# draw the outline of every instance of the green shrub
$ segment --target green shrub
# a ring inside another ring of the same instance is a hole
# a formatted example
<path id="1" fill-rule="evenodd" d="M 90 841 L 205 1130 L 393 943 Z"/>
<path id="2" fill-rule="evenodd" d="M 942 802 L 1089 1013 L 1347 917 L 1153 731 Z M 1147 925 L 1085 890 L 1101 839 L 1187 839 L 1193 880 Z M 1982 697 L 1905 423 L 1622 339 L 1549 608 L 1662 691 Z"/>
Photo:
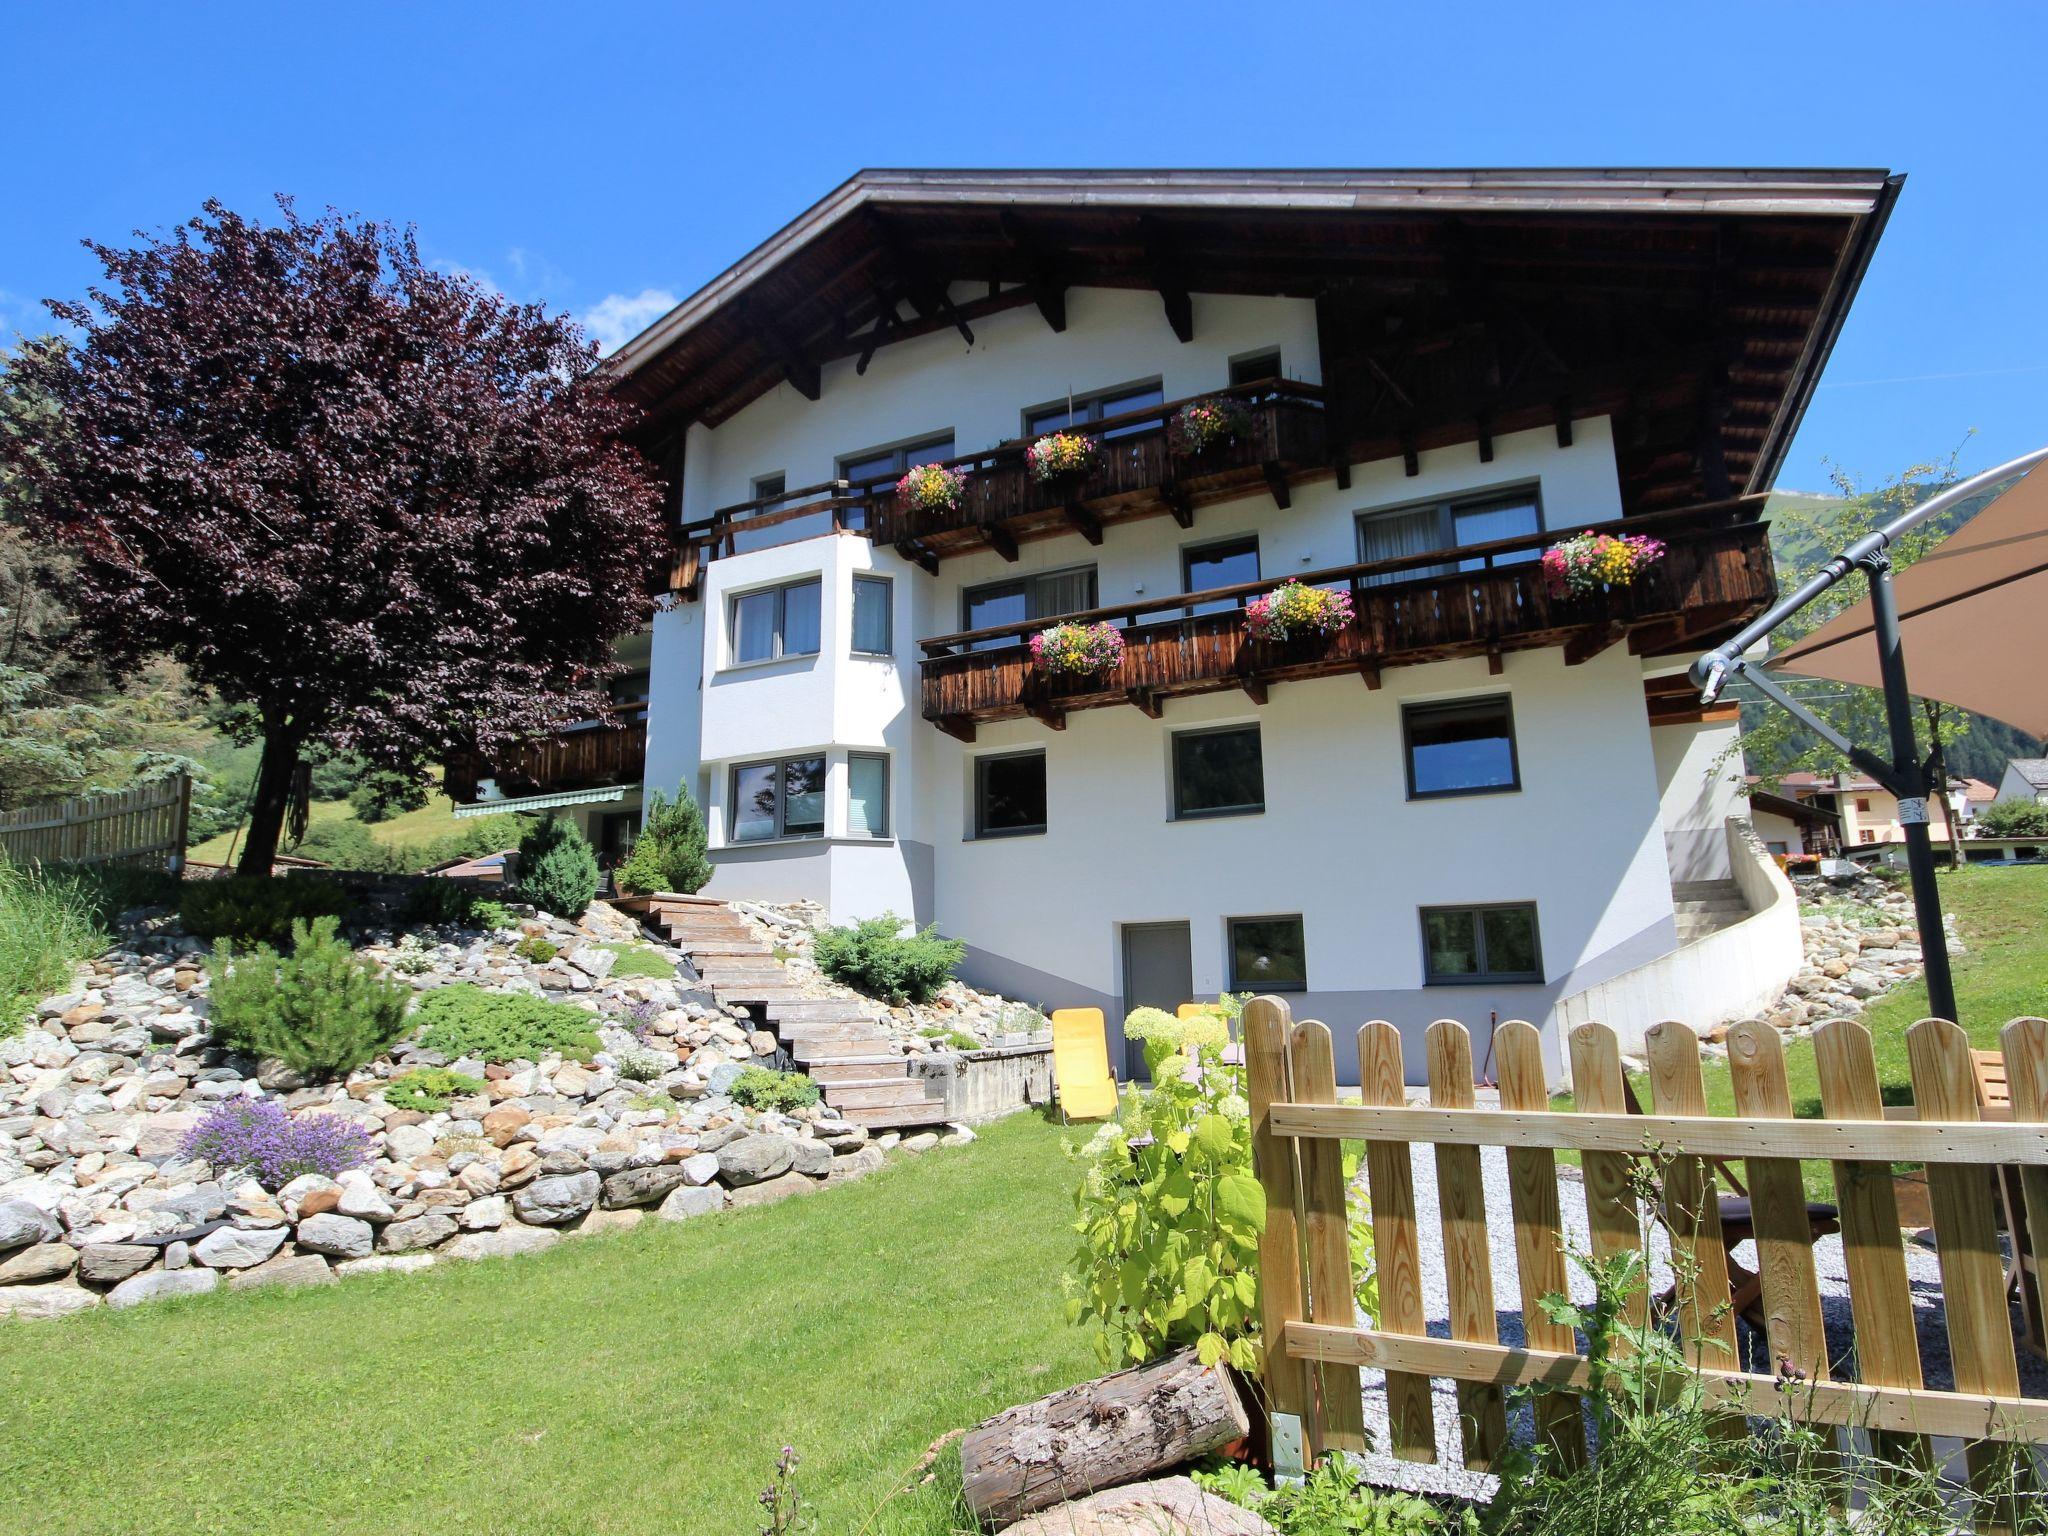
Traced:
<path id="1" fill-rule="evenodd" d="M 50 873 L 76 880 L 91 904 L 93 912 L 103 926 L 110 925 L 124 913 L 136 909 L 177 907 L 184 887 L 181 877 L 159 867 L 109 863 L 105 864 L 49 866 Z"/>
<path id="2" fill-rule="evenodd" d="M 12 1034 L 26 1022 L 41 999 L 69 982 L 73 965 L 102 949 L 108 941 L 99 924 L 100 901 L 91 883 L 79 876 L 17 866 L 0 857 L 0 1039 Z"/>
<path id="3" fill-rule="evenodd" d="M 419 809 L 427 803 L 429 789 L 415 779 L 383 768 L 369 771 L 347 791 L 347 799 L 359 823 L 375 823 L 385 821 L 400 813 Z"/>
<path id="4" fill-rule="evenodd" d="M 530 935 L 521 939 L 513 950 L 517 957 L 532 964 L 544 965 L 554 960 L 559 954 L 558 946 L 537 935 Z"/>
<path id="5" fill-rule="evenodd" d="M 414 885 L 407 895 L 400 913 L 403 921 L 419 924 L 452 924 L 492 931 L 515 925 L 509 909 L 500 901 L 486 896 L 476 887 L 461 881 L 428 877 Z"/>
<path id="6" fill-rule="evenodd" d="M 523 836 L 519 848 L 519 889 L 524 898 L 543 911 L 572 921 L 582 916 L 595 896 L 602 879 L 594 851 L 573 824 L 563 817 L 544 816 Z"/>
<path id="7" fill-rule="evenodd" d="M 686 788 L 680 788 L 672 803 L 658 789 L 652 792 L 641 832 L 628 856 L 615 873 L 620 888 L 625 891 L 694 894 L 711 878 L 712 868 L 707 855 L 707 835 L 700 811 Z"/>
<path id="8" fill-rule="evenodd" d="M 417 1068 L 387 1082 L 383 1090 L 384 1099 L 394 1108 L 430 1114 L 445 1109 L 452 1099 L 484 1092 L 485 1084 L 479 1079 L 444 1068 Z"/>
<path id="9" fill-rule="evenodd" d="M 502 812 L 463 821 L 456 830 L 424 844 L 412 846 L 405 855 L 408 871 L 424 871 L 455 859 L 467 859 L 514 849 L 520 841 L 523 829 L 522 819 L 517 813 Z"/>
<path id="10" fill-rule="evenodd" d="M 264 876 L 234 875 L 219 879 L 186 882 L 179 903 L 179 919 L 188 933 L 207 938 L 225 938 L 280 947 L 290 942 L 294 924 L 322 917 L 339 918 L 350 910 L 351 900 L 338 885 L 313 876 Z"/>
<path id="11" fill-rule="evenodd" d="M 610 1051 L 617 1075 L 624 1080 L 642 1082 L 654 1081 L 676 1066 L 676 1059 L 634 1043 Z"/>
<path id="12" fill-rule="evenodd" d="M 974 1036 L 962 1030 L 940 1026 L 931 1026 L 919 1031 L 924 1038 L 943 1044 L 951 1049 L 964 1052 L 982 1049 L 982 1042 Z"/>
<path id="13" fill-rule="evenodd" d="M 813 958 L 824 973 L 866 995 L 891 1002 L 928 1002 L 950 978 L 965 954 L 965 942 L 940 938 L 934 925 L 907 935 L 902 933 L 903 921 L 891 912 L 849 927 L 830 928 L 817 935 Z"/>
<path id="14" fill-rule="evenodd" d="M 1300 1481 L 1269 1490 L 1262 1476 L 1248 1465 L 1231 1463 L 1193 1473 L 1193 1480 L 1205 1490 L 1260 1515 L 1282 1536 L 1433 1536 L 1450 1528 L 1443 1510 L 1416 1495 L 1378 1490 L 1365 1483 L 1361 1474 L 1341 1452 L 1332 1452 Z"/>
<path id="15" fill-rule="evenodd" d="M 632 977 L 672 980 L 677 976 L 675 962 L 657 951 L 646 946 L 624 943 L 604 943 L 600 947 L 613 953 L 617 958 L 610 976 L 623 978 Z"/>
<path id="16" fill-rule="evenodd" d="M 420 1045 L 450 1057 L 470 1057 L 489 1062 L 536 1060 L 550 1051 L 585 1060 L 598 1050 L 595 1015 L 580 1008 L 527 995 L 491 992 L 469 983 L 458 983 L 426 993 L 417 1011 L 417 1022 L 423 1026 Z"/>
<path id="17" fill-rule="evenodd" d="M 1980 834 L 1999 837 L 2048 836 L 2048 804 L 2027 800 L 1995 801 L 1980 814 L 1975 827 Z"/>
<path id="18" fill-rule="evenodd" d="M 366 825 L 357 820 L 334 819 L 312 823 L 304 837 L 290 850 L 296 855 L 321 861 L 339 870 L 370 873 L 395 873 L 403 870 L 406 860 L 400 851 L 379 841 Z"/>
<path id="19" fill-rule="evenodd" d="M 258 1057 L 274 1057 L 309 1078 L 322 1079 L 346 1073 L 367 1062 L 409 1031 L 405 1016 L 411 990 L 382 977 L 337 937 L 337 918 L 321 916 L 292 923 L 292 952 L 284 957 L 266 943 L 239 954 L 232 939 L 222 939 L 209 965 L 212 1035 L 219 1044 Z"/>
<path id="20" fill-rule="evenodd" d="M 791 1112 L 815 1104 L 822 1094 L 817 1083 L 803 1074 L 778 1072 L 758 1065 L 744 1068 L 729 1090 L 730 1097 L 738 1104 L 752 1109 Z"/>

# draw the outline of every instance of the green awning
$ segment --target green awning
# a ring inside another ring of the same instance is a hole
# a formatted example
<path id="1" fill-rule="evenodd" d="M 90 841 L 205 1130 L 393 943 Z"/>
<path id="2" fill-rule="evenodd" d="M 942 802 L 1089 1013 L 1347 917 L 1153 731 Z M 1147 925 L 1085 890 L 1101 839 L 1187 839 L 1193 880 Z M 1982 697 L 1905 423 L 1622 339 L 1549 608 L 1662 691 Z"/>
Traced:
<path id="1" fill-rule="evenodd" d="M 456 807 L 453 813 L 456 818 L 477 817 L 504 812 L 536 811 L 574 805 L 605 803 L 620 801 L 639 791 L 638 785 L 621 785 L 602 788 L 570 791 L 519 798 L 482 801 Z"/>

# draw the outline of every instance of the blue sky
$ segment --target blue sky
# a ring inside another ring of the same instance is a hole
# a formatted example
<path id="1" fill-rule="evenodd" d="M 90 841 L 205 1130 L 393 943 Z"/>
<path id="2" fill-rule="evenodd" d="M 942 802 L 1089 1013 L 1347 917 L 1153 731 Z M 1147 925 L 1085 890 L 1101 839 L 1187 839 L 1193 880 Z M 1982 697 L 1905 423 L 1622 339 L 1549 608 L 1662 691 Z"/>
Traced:
<path id="1" fill-rule="evenodd" d="M 1738 4 L 1118 6 L 1028 10 L 926 5 L 351 4 L 301 7 L 17 2 L 0 14 L 8 86 L 6 216 L 0 223 L 0 335 L 39 327 L 38 298 L 77 295 L 96 272 L 76 242 L 179 221 L 209 196 L 258 212 L 273 192 L 416 224 L 427 254 L 619 334 L 704 281 L 861 165 L 1876 165 L 1909 173 L 1908 186 L 1779 483 L 1819 489 L 1833 460 L 1868 482 L 1970 440 L 1962 464 L 1981 468 L 2048 440 L 2048 215 L 2043 214 L 2044 126 L 2039 75 L 2048 11 L 2034 5 Z"/>

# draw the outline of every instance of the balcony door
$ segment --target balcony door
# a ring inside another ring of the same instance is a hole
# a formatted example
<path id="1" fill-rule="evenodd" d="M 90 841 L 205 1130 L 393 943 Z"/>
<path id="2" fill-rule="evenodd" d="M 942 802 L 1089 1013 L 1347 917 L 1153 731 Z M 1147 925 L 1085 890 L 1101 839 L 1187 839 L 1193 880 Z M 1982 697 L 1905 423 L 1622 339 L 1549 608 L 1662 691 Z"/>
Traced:
<path id="1" fill-rule="evenodd" d="M 943 461 L 954 456 L 955 438 L 949 433 L 896 447 L 843 457 L 839 462 L 839 478 L 852 482 L 857 489 L 862 482 L 897 480 L 910 468 L 922 464 Z M 845 523 L 848 528 L 858 529 L 866 527 L 864 508 L 849 510 Z"/>
<path id="2" fill-rule="evenodd" d="M 983 585 L 963 591 L 962 629 L 969 630 L 1020 624 L 1095 608 L 1097 602 L 1096 569 L 1091 565 Z M 999 638 L 975 643 L 976 650 L 1017 643 L 1014 639 Z"/>
<path id="3" fill-rule="evenodd" d="M 1157 1007 L 1173 1014 L 1182 1004 L 1192 1000 L 1191 928 L 1187 921 L 1155 923 L 1125 924 L 1122 929 L 1124 960 L 1124 993 L 1122 1004 L 1125 1015 L 1141 1006 Z M 1140 1043 L 1126 1040 L 1125 1074 L 1128 1080 L 1135 1080 L 1145 1073 Z"/>
<path id="4" fill-rule="evenodd" d="M 1362 514 L 1358 521 L 1360 561 L 1369 562 L 1442 552 L 1449 554 L 1460 548 L 1539 533 L 1544 526 L 1538 496 L 1533 488 L 1522 492 L 1452 500 L 1386 512 Z M 1435 577 L 1484 568 L 1485 558 L 1472 558 L 1416 567 L 1365 578 L 1360 585 L 1371 586 Z M 1516 564 L 1540 558 L 1540 550 L 1532 549 L 1495 557 L 1494 565 Z"/>

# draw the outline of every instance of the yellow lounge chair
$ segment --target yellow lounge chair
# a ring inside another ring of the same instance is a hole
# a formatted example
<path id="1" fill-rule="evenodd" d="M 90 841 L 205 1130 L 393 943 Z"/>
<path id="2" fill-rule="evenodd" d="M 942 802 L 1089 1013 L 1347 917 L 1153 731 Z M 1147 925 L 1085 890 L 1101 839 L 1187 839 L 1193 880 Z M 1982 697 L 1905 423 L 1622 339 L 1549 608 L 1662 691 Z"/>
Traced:
<path id="1" fill-rule="evenodd" d="M 1207 1015 L 1220 1014 L 1224 1011 L 1218 1003 L 1187 1002 L 1177 1006 L 1176 1018 L 1183 1021 Z M 1231 1036 L 1221 1049 L 1221 1060 L 1227 1065 L 1242 1065 L 1244 1060 L 1242 1043 L 1231 1030 Z"/>
<path id="2" fill-rule="evenodd" d="M 1063 1121 L 1101 1119 L 1114 1115 L 1119 1097 L 1114 1073 L 1109 1062 L 1104 1015 L 1099 1008 L 1057 1009 L 1051 1016 L 1054 1057 L 1054 1088 Z"/>

